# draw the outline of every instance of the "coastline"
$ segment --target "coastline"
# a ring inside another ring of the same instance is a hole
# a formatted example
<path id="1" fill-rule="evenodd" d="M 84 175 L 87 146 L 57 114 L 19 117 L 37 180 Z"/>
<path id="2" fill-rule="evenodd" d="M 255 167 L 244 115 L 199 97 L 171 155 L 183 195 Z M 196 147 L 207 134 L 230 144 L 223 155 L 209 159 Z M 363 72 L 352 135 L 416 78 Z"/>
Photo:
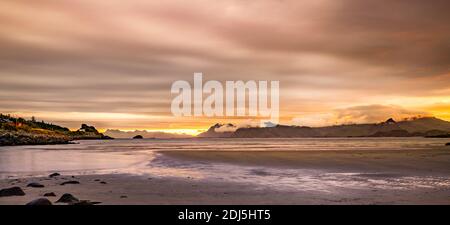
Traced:
<path id="1" fill-rule="evenodd" d="M 81 125 L 80 129 L 73 131 L 65 127 L 42 121 L 40 122 L 33 117 L 30 121 L 23 118 L 17 118 L 10 115 L 4 115 L 0 113 L 0 146 L 12 146 L 35 145 L 71 144 L 72 141 L 79 140 L 91 140 L 114 139 L 99 132 L 95 127 L 84 124 Z"/>

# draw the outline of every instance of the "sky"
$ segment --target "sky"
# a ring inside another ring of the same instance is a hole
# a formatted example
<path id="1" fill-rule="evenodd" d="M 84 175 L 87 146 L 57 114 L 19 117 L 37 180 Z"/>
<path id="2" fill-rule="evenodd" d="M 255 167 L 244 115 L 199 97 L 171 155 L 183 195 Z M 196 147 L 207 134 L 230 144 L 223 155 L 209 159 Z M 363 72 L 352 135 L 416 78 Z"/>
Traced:
<path id="1" fill-rule="evenodd" d="M 193 0 L 188 2 L 180 0 L 156 1 L 83 0 L 71 1 L 49 0 L 31 1 L 14 0 L 0 2 L 0 112 L 26 117 L 31 116 L 75 129 L 82 123 L 89 123 L 102 130 L 109 128 L 127 130 L 138 129 L 176 131 L 194 133 L 207 128 L 217 122 L 252 123 L 252 118 L 241 117 L 237 118 L 175 117 L 171 114 L 170 104 L 174 96 L 170 91 L 173 82 L 179 80 L 192 81 L 194 72 L 203 72 L 203 80 L 275 80 L 280 81 L 280 122 L 284 124 L 319 126 L 346 123 L 360 123 L 379 122 L 391 117 L 398 119 L 416 116 L 433 116 L 450 121 L 450 2 L 446 0 L 364 0 L 325 0 L 221 1 Z"/>

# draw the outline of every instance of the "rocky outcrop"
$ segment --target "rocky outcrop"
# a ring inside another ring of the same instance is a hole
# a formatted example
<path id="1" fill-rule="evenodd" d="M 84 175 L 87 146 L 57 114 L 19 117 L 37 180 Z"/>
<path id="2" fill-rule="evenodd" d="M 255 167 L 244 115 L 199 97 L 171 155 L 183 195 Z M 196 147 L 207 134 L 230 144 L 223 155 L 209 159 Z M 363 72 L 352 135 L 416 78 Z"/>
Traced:
<path id="1" fill-rule="evenodd" d="M 87 140 L 106 139 L 114 139 L 99 132 L 98 131 L 94 126 L 90 126 L 82 123 L 81 128 L 76 131 L 70 133 L 70 136 L 75 140 Z"/>
<path id="2" fill-rule="evenodd" d="M 72 139 L 66 135 L 56 134 L 47 134 L 29 133 L 21 131 L 4 131 L 0 130 L 0 146 L 28 145 L 47 145 L 58 144 L 69 144 Z"/>
<path id="3" fill-rule="evenodd" d="M 72 140 L 97 139 L 113 139 L 100 133 L 94 127 L 83 124 L 79 130 L 75 131 L 71 131 L 67 128 L 44 122 L 38 122 L 34 120 L 26 120 L 22 118 L 17 118 L 0 114 L 0 146 L 25 145 L 37 145 L 60 144 L 70 144 Z"/>

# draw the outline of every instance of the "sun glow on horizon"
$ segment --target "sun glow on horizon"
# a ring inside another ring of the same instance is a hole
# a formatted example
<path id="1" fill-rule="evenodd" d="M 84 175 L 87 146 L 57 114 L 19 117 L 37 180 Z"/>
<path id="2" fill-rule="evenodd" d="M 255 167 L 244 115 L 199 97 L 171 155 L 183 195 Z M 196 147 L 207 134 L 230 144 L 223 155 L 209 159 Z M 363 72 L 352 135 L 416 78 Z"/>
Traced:
<path id="1" fill-rule="evenodd" d="M 151 132 L 161 132 L 173 134 L 183 134 L 187 135 L 196 136 L 201 133 L 207 130 L 205 129 L 196 129 L 192 128 L 194 129 L 117 129 L 124 132 L 142 131 Z M 100 129 L 99 131 L 103 133 L 108 129 Z"/>

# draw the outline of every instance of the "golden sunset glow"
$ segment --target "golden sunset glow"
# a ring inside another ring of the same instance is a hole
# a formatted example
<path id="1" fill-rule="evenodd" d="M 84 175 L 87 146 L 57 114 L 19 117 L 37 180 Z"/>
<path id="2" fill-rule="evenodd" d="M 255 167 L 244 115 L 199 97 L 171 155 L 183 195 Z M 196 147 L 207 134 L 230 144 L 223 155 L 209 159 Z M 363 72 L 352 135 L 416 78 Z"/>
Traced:
<path id="1" fill-rule="evenodd" d="M 212 4 L 208 1 L 197 0 L 187 5 L 184 1 L 172 0 L 163 2 L 134 0 L 130 1 L 62 1 L 45 0 L 40 2 L 20 1 L 4 1 L 0 3 L 0 112 L 55 123 L 77 130 L 81 123 L 91 124 L 102 130 L 110 129 L 133 130 L 157 130 L 175 133 L 196 134 L 216 123 L 255 124 L 258 120 L 251 117 L 174 117 L 169 107 L 174 96 L 170 92 L 172 82 L 184 80 L 192 84 L 194 72 L 202 72 L 205 81 L 268 80 L 280 81 L 280 124 L 319 126 L 347 123 L 369 123 L 383 121 L 391 117 L 397 119 L 418 116 L 433 116 L 450 121 L 450 82 L 448 42 L 450 35 L 446 20 L 449 16 L 445 6 L 436 5 L 424 7 L 421 1 L 402 3 L 387 2 L 374 8 L 370 4 L 352 0 L 336 1 L 222 1 Z"/>

